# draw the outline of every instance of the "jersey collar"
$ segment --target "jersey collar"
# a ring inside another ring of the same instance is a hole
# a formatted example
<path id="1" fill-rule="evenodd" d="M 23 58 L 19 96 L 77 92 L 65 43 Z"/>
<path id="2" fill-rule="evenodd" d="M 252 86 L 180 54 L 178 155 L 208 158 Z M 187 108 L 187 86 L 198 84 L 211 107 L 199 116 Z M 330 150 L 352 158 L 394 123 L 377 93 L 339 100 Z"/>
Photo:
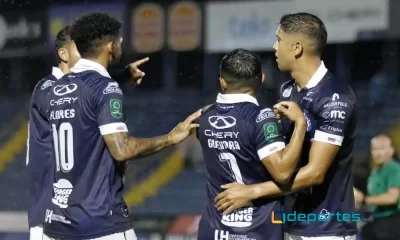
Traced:
<path id="1" fill-rule="evenodd" d="M 52 67 L 52 75 L 58 79 L 62 78 L 64 75 L 64 74 L 60 68 L 56 67 Z"/>
<path id="2" fill-rule="evenodd" d="M 85 71 L 92 70 L 96 71 L 97 72 L 105 77 L 111 78 L 111 77 L 106 69 L 100 64 L 90 60 L 86 59 L 80 59 L 74 66 L 71 70 L 71 72 L 78 73 Z"/>
<path id="3" fill-rule="evenodd" d="M 319 67 L 310 80 L 305 87 L 308 89 L 315 87 L 323 78 L 327 72 L 328 71 L 326 67 L 325 66 L 323 61 L 321 61 L 321 63 Z"/>
<path id="4" fill-rule="evenodd" d="M 219 93 L 216 101 L 217 103 L 228 104 L 238 103 L 245 102 L 250 102 L 258 106 L 259 105 L 257 99 L 254 97 L 250 95 L 246 94 L 221 94 Z"/>

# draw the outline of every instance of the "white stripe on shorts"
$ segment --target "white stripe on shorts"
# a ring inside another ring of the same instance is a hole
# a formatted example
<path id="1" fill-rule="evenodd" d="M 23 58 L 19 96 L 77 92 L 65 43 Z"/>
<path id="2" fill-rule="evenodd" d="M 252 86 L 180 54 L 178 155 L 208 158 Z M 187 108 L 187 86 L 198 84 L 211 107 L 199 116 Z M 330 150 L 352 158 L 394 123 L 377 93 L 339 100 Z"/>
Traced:
<path id="1" fill-rule="evenodd" d="M 124 232 L 117 233 L 105 236 L 99 238 L 89 239 L 87 240 L 137 240 L 136 234 L 135 233 L 133 229 L 131 229 Z M 54 240 L 54 238 L 49 237 L 45 235 L 44 236 L 43 240 Z"/>
<path id="2" fill-rule="evenodd" d="M 310 237 L 302 236 L 290 234 L 288 233 L 284 233 L 284 240 L 356 240 L 356 235 L 350 236 L 328 236 Z"/>

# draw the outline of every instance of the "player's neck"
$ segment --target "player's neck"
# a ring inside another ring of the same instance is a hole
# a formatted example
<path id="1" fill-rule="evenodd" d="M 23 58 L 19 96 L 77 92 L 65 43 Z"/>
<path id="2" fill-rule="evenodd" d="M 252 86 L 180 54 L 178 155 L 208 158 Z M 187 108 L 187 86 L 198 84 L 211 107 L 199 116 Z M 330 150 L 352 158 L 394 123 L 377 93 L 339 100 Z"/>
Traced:
<path id="1" fill-rule="evenodd" d="M 101 65 L 106 69 L 108 69 L 108 60 L 104 58 L 100 57 L 94 58 L 87 57 L 86 59 L 97 63 Z"/>
<path id="2" fill-rule="evenodd" d="M 294 67 L 294 68 L 291 72 L 291 76 L 295 81 L 297 85 L 297 89 L 300 90 L 304 88 L 308 83 L 311 79 L 312 77 L 318 69 L 321 63 L 321 59 L 316 57 L 314 58 L 308 58 L 298 62 Z"/>
<path id="3" fill-rule="evenodd" d="M 58 68 L 65 74 L 66 74 L 70 73 L 70 69 L 68 65 L 69 64 L 61 63 L 58 65 Z"/>
<path id="4" fill-rule="evenodd" d="M 227 90 L 221 93 L 224 94 L 245 94 L 250 95 L 254 97 L 256 96 L 255 91 L 253 90 Z"/>

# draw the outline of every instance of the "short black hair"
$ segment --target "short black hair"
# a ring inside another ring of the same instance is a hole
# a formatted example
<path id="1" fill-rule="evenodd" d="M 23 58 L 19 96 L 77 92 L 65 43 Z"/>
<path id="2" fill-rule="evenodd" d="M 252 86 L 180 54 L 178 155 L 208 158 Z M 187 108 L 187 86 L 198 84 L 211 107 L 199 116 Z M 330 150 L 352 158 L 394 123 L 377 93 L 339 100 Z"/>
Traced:
<path id="1" fill-rule="evenodd" d="M 61 64 L 62 60 L 59 56 L 58 51 L 59 49 L 65 47 L 65 46 L 71 39 L 71 29 L 72 29 L 70 25 L 66 25 L 62 30 L 58 32 L 55 41 L 55 51 L 57 62 Z"/>
<path id="2" fill-rule="evenodd" d="M 248 87 L 255 89 L 261 84 L 262 74 L 262 66 L 261 61 L 257 55 L 250 51 L 243 49 L 235 49 L 225 55 L 222 59 L 220 63 L 220 76 L 225 79 L 228 84 L 230 89 L 238 89 Z"/>
<path id="3" fill-rule="evenodd" d="M 302 34 L 314 40 L 315 42 L 315 54 L 321 55 L 325 47 L 327 40 L 327 31 L 325 25 L 321 19 L 316 16 L 309 13 L 301 12 L 300 13 L 288 14 L 283 15 L 280 20 L 280 29 L 284 32 L 289 34 L 293 33 L 297 33 Z"/>
<path id="4" fill-rule="evenodd" d="M 88 57 L 97 57 L 99 53 L 98 50 L 99 47 L 108 42 L 113 40 L 120 35 L 121 24 L 119 21 L 107 14 L 103 13 L 95 12 L 97 13 L 90 13 L 83 16 L 76 20 L 72 27 L 71 36 L 72 39 L 75 43 L 80 54 L 83 58 Z"/>

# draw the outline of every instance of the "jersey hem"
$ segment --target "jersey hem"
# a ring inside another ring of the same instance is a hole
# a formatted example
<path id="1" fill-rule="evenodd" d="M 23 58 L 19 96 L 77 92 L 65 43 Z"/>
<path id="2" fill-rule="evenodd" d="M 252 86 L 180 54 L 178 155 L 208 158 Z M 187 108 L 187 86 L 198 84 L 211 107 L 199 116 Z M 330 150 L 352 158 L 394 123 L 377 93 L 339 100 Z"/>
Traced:
<path id="1" fill-rule="evenodd" d="M 68 238 L 87 239 L 98 238 L 113 234 L 127 231 L 133 228 L 131 223 L 128 223 L 123 226 L 120 226 L 116 228 L 111 229 L 97 233 L 81 235 L 67 235 L 56 233 L 50 231 L 44 230 L 44 234 L 51 236 L 49 237 L 58 238 Z"/>
<path id="2" fill-rule="evenodd" d="M 357 229 L 349 231 L 344 231 L 339 233 L 337 232 L 326 231 L 324 232 L 306 233 L 302 232 L 304 231 L 288 230 L 284 229 L 284 233 L 307 237 L 313 237 L 332 236 L 350 236 L 358 234 L 358 230 Z"/>

